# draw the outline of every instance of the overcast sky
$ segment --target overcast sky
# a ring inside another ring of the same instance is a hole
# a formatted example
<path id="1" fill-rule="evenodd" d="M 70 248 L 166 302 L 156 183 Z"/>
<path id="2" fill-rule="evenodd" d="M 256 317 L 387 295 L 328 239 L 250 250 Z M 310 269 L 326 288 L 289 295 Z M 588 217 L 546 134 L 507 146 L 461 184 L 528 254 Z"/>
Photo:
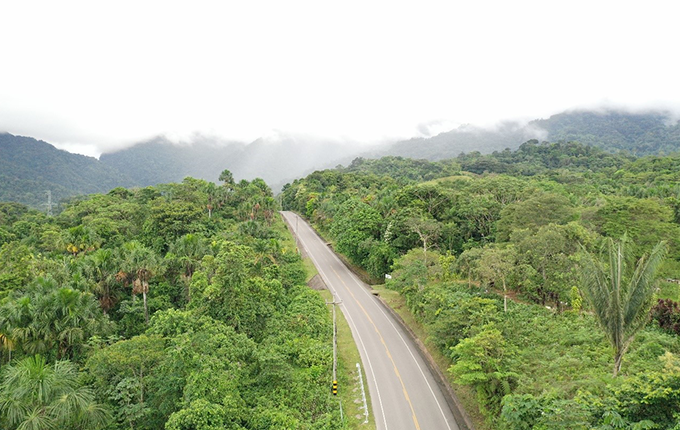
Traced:
<path id="1" fill-rule="evenodd" d="M 1 1 L 0 6 L 0 131 L 36 137 L 73 151 L 94 155 L 161 134 L 175 140 L 190 140 L 195 133 L 246 142 L 278 132 L 370 142 L 441 132 L 466 122 L 486 126 L 504 119 L 531 119 L 578 107 L 607 106 L 676 108 L 680 105 L 678 7 L 677 1 L 409 1 L 190 1 L 81 1 Z"/>

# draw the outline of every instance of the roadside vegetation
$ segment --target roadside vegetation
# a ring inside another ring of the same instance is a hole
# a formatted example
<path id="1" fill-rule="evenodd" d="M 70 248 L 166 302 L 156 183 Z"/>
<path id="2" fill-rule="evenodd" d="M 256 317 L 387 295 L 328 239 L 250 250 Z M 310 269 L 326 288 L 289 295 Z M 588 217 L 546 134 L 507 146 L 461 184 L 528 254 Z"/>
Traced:
<path id="1" fill-rule="evenodd" d="M 492 429 L 677 429 L 680 418 L 680 314 L 677 304 L 680 274 L 680 155 L 637 158 L 625 155 L 614 155 L 574 143 L 541 143 L 531 140 L 514 152 L 505 151 L 486 156 L 473 153 L 434 163 L 391 157 L 375 160 L 358 159 L 345 168 L 315 172 L 284 187 L 282 194 L 283 207 L 306 216 L 352 264 L 362 267 L 379 283 L 388 274 L 387 288 L 399 293 L 410 313 L 426 330 L 429 345 L 434 345 L 448 361 L 448 371 L 456 383 L 471 387 L 483 418 Z"/>
<path id="2" fill-rule="evenodd" d="M 261 180 L 235 182 L 226 170 L 219 185 L 189 178 L 180 183 L 132 190 L 121 189 L 71 200 L 54 218 L 13 202 L 0 205 L 0 429 L 147 429 L 151 430 L 286 429 L 343 429 L 338 403 L 328 394 L 332 362 L 332 319 L 322 296 L 305 286 L 305 269 L 277 212 L 277 205 L 268 186 Z"/>

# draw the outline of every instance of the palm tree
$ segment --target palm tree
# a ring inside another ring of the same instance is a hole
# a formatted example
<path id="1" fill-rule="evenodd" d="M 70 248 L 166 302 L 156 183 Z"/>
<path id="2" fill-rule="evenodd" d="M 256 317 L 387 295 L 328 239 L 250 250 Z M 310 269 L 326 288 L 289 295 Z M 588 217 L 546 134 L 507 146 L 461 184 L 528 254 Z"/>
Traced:
<path id="1" fill-rule="evenodd" d="M 208 209 L 209 220 L 212 216 L 212 212 L 215 206 L 215 201 L 217 197 L 217 188 L 215 184 L 211 182 L 209 182 L 205 185 L 204 190 L 207 196 L 206 208 Z"/>
<path id="2" fill-rule="evenodd" d="M 84 268 L 88 276 L 96 282 L 92 289 L 93 292 L 96 296 L 105 315 L 117 302 L 116 292 L 113 290 L 115 283 L 116 270 L 118 263 L 113 252 L 109 249 L 100 249 L 89 255 L 86 259 Z"/>
<path id="3" fill-rule="evenodd" d="M 158 268 L 158 264 L 156 256 L 151 249 L 146 247 L 137 241 L 131 241 L 123 245 L 125 255 L 124 268 L 118 275 L 118 279 L 132 279 L 133 295 L 141 293 L 143 297 L 145 320 L 147 326 L 149 319 L 147 299 L 147 294 L 149 290 L 149 281 Z"/>
<path id="4" fill-rule="evenodd" d="M 171 245 L 168 253 L 165 258 L 169 261 L 177 266 L 180 272 L 180 280 L 185 284 L 185 300 L 190 301 L 189 287 L 193 273 L 199 268 L 203 257 L 210 251 L 203 237 L 195 234 L 187 234 L 180 237 Z"/>
<path id="5" fill-rule="evenodd" d="M 108 412 L 95 402 L 93 391 L 79 383 L 76 366 L 68 361 L 59 361 L 50 366 L 43 356 L 37 355 L 27 357 L 16 364 L 7 366 L 0 381 L 0 427 L 8 429 L 32 429 L 37 430 L 62 428 L 75 429 L 96 429 L 104 427 L 109 418 Z"/>
<path id="6" fill-rule="evenodd" d="M 600 325 L 604 331 L 614 350 L 614 364 L 613 375 L 615 378 L 621 369 L 622 359 L 638 331 L 644 327 L 648 320 L 654 294 L 656 290 L 655 275 L 666 254 L 666 243 L 661 242 L 655 246 L 649 255 L 643 255 L 633 267 L 626 249 L 628 240 L 625 235 L 617 244 L 611 239 L 607 240 L 608 255 L 606 259 L 599 259 L 588 253 L 582 273 L 582 291 L 590 304 Z"/>
<path id="7" fill-rule="evenodd" d="M 15 342 L 10 333 L 9 327 L 5 327 L 2 321 L 0 321 L 0 348 L 8 351 L 8 364 L 12 359 L 12 353 L 15 347 Z"/>
<path id="8" fill-rule="evenodd" d="M 11 342 L 11 348 L 19 347 L 21 351 L 31 354 L 51 354 L 56 351 L 57 358 L 74 357 L 84 342 L 95 333 L 104 333 L 108 327 L 108 321 L 103 315 L 93 295 L 66 287 L 59 287 L 57 283 L 50 279 L 38 279 L 23 292 L 16 292 L 0 309 L 0 328 Z"/>

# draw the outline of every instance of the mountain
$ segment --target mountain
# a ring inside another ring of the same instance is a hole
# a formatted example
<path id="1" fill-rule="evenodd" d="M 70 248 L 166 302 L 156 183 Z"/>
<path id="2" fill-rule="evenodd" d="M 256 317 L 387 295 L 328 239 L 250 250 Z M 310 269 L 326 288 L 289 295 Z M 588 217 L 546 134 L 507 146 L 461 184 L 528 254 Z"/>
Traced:
<path id="1" fill-rule="evenodd" d="M 43 206 L 47 202 L 46 191 L 51 191 L 53 203 L 72 196 L 98 192 L 106 192 L 118 186 L 128 187 L 136 184 L 131 178 L 94 158 L 70 153 L 56 148 L 48 143 L 28 137 L 17 136 L 7 133 L 0 133 L 0 201 L 13 201 L 36 207 Z"/>
<path id="2" fill-rule="evenodd" d="M 177 145 L 164 138 L 156 138 L 116 152 L 103 154 L 99 160 L 58 150 L 48 143 L 27 137 L 0 134 L 0 201 L 15 201 L 38 207 L 46 202 L 46 190 L 51 190 L 53 201 L 76 195 L 97 192 L 105 192 L 117 186 L 142 186 L 181 181 L 186 175 L 215 182 L 224 169 L 231 170 L 236 180 L 263 178 L 276 192 L 286 183 L 320 169 L 349 164 L 358 156 L 366 159 L 394 156 L 433 160 L 453 158 L 463 153 L 479 152 L 485 154 L 506 149 L 515 149 L 530 139 L 555 142 L 576 141 L 614 153 L 623 151 L 633 155 L 666 154 L 680 151 L 680 123 L 667 112 L 634 113 L 611 110 L 607 111 L 568 111 L 524 124 L 507 121 L 494 128 L 484 128 L 468 125 L 428 138 L 416 138 L 379 146 L 368 150 L 357 143 L 315 138 L 302 135 L 275 134 L 258 139 L 248 144 L 198 136 L 190 142 Z"/>
<path id="3" fill-rule="evenodd" d="M 665 112 L 631 113 L 616 111 L 568 111 L 524 124 L 508 121 L 491 128 L 465 125 L 429 138 L 416 138 L 383 145 L 367 150 L 357 144 L 312 138 L 307 136 L 276 134 L 258 139 L 249 144 L 199 137 L 190 143 L 176 144 L 161 137 L 117 152 L 102 155 L 100 161 L 119 170 L 142 185 L 179 181 L 188 175 L 216 182 L 222 170 L 229 169 L 237 180 L 261 177 L 276 191 L 284 184 L 319 169 L 348 164 L 358 156 L 366 159 L 394 156 L 418 159 L 439 160 L 457 157 L 461 153 L 479 152 L 485 154 L 506 149 L 516 149 L 523 143 L 532 139 L 543 141 L 576 141 L 611 152 L 626 151 L 635 155 L 668 153 L 680 150 L 680 126 Z"/>
<path id="4" fill-rule="evenodd" d="M 636 155 L 665 154 L 680 151 L 680 122 L 667 112 L 630 113 L 610 110 L 605 112 L 589 111 L 578 111 L 566 112 L 554 115 L 547 119 L 536 120 L 529 123 L 530 127 L 545 130 L 548 141 L 576 141 L 601 148 L 609 152 L 626 151 Z"/>
<path id="5" fill-rule="evenodd" d="M 456 157 L 461 153 L 465 153 L 477 151 L 483 153 L 490 153 L 497 150 L 502 150 L 506 148 L 515 149 L 524 142 L 531 139 L 544 139 L 546 135 L 545 131 L 529 125 L 524 126 L 515 122 L 505 122 L 491 129 L 478 127 L 471 125 L 463 125 L 456 129 L 428 138 L 414 138 L 395 143 L 365 154 L 369 157 L 394 156 L 432 160 L 438 160 Z"/>
<path id="6" fill-rule="evenodd" d="M 277 134 L 255 140 L 249 144 L 219 141 L 214 139 L 200 138 L 189 143 L 175 144 L 165 139 L 159 138 L 115 152 L 103 154 L 100 158 L 101 162 L 132 177 L 142 185 L 153 185 L 159 183 L 181 181 L 186 175 L 216 182 L 223 169 L 229 169 L 237 180 L 244 179 L 251 180 L 257 177 L 262 178 L 275 190 L 287 182 L 307 174 L 316 169 L 334 166 L 341 162 L 349 163 L 360 151 L 358 144 L 347 144 L 342 142 L 315 139 L 310 137 Z"/>
<path id="7" fill-rule="evenodd" d="M 395 143 L 361 155 L 365 157 L 399 156 L 432 160 L 438 160 L 456 157 L 463 152 L 467 153 L 477 151 L 483 153 L 489 153 L 506 149 L 516 149 L 525 141 L 535 139 L 553 142 L 565 142 L 574 141 L 603 149 L 610 152 L 626 151 L 634 155 L 665 154 L 680 151 L 680 123 L 667 112 L 632 113 L 613 110 L 599 111 L 565 111 L 545 119 L 537 119 L 523 126 L 519 123 L 507 122 L 497 127 L 489 129 L 466 125 L 430 138 L 416 138 Z"/>
<path id="8" fill-rule="evenodd" d="M 160 137 L 116 152 L 102 154 L 99 159 L 104 165 L 117 170 L 133 178 L 141 186 L 155 185 L 161 183 L 179 182 L 187 176 L 217 181 L 220 173 L 228 165 L 235 165 L 239 164 L 244 145 L 236 142 L 227 142 L 200 138 L 191 144 L 174 144 L 166 139 Z"/>

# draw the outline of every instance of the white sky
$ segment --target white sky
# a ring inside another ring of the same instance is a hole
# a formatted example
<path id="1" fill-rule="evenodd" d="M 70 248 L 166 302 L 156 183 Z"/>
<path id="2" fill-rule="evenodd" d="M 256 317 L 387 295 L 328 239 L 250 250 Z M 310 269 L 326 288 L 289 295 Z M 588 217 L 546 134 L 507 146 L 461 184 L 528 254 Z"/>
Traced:
<path id="1" fill-rule="evenodd" d="M 370 142 L 418 135 L 418 125 L 430 124 L 433 134 L 463 123 L 489 125 L 504 119 L 545 117 L 569 108 L 607 106 L 680 108 L 679 1 L 409 1 L 252 1 L 10 1 L 0 0 L 0 131 L 36 137 L 67 149 L 92 155 L 164 133 L 172 139 L 190 139 L 194 133 L 248 142 L 274 131 Z"/>

